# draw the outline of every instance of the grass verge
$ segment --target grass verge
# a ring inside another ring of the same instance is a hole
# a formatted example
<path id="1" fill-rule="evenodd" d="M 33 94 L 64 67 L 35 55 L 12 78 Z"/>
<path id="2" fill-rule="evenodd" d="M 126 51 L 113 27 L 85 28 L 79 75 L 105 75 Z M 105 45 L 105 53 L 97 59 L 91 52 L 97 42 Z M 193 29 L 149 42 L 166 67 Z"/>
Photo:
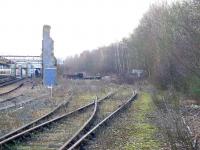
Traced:
<path id="1" fill-rule="evenodd" d="M 138 149 L 147 150 L 155 150 L 160 149 L 160 141 L 157 140 L 155 136 L 158 131 L 156 127 L 150 123 L 149 124 L 148 118 L 150 113 L 153 112 L 153 107 L 152 102 L 151 95 L 147 93 L 140 93 L 140 96 L 139 96 L 137 101 L 134 103 L 133 107 L 134 111 L 134 115 L 131 117 L 134 117 L 134 123 L 130 126 L 129 135 L 129 140 L 126 145 L 125 149 L 130 150 L 140 150 Z"/>

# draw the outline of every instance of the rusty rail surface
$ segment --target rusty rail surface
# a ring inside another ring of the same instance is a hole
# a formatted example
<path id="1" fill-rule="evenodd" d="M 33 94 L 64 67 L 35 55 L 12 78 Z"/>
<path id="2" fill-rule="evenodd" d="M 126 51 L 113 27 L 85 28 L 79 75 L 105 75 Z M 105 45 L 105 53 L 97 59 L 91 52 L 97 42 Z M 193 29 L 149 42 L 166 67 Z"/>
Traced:
<path id="1" fill-rule="evenodd" d="M 63 145 L 59 150 L 66 150 L 64 149 L 72 150 L 78 147 L 89 135 L 93 133 L 110 119 L 113 117 L 128 105 L 129 103 L 135 99 L 136 99 L 137 95 L 137 92 L 135 91 L 134 90 L 133 94 L 130 99 L 129 99 L 117 109 L 113 112 L 100 122 L 94 127 L 85 134 L 70 147 L 66 147 L 70 144 L 68 142 Z M 85 130 L 84 128 L 83 130 Z"/>
<path id="2" fill-rule="evenodd" d="M 39 118 L 19 128 L 15 130 L 10 132 L 10 133 L 3 135 L 5 136 L 0 137 L 0 141 L 2 141 L 17 134 L 19 134 L 19 133 L 24 131 L 39 124 L 53 115 L 62 107 L 68 105 L 69 101 L 70 98 L 71 100 L 72 95 L 70 95 L 67 100 L 63 103 L 62 103 L 55 108 L 50 112 L 47 114 L 46 114 Z"/>
<path id="3" fill-rule="evenodd" d="M 22 139 L 28 134 L 32 133 L 32 132 L 40 129 L 49 125 L 62 119 L 70 116 L 88 108 L 96 104 L 94 103 L 96 102 L 92 102 L 75 110 L 68 113 L 66 113 L 60 116 L 56 117 L 52 119 L 39 124 L 39 126 L 37 123 L 43 119 L 52 114 L 47 114 L 47 116 L 46 115 L 24 126 L 4 136 L 0 138 L 0 149 L 6 147 L 6 145 L 10 143 L 15 141 L 17 139 L 22 138 Z M 111 97 L 115 92 L 109 92 L 106 96 L 98 100 L 97 103 L 99 103 L 106 99 Z M 32 126 L 33 124 L 37 124 L 33 128 Z"/>
<path id="4" fill-rule="evenodd" d="M 23 83 L 20 84 L 16 87 L 6 92 L 2 93 L 0 93 L 0 96 L 3 96 L 11 93 L 16 90 L 20 88 L 25 84 Z"/>
<path id="5" fill-rule="evenodd" d="M 21 79 L 17 79 L 9 81 L 8 81 L 2 84 L 0 84 L 0 88 L 10 85 L 16 83 L 25 79 L 26 78 L 19 78 Z"/>

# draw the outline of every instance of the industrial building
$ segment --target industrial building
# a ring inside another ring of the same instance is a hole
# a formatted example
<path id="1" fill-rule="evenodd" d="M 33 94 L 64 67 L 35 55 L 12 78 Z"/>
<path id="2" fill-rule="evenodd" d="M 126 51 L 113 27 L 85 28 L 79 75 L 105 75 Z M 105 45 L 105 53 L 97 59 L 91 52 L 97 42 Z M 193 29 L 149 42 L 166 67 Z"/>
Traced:
<path id="1" fill-rule="evenodd" d="M 11 74 L 11 70 L 10 67 L 11 61 L 1 56 L 0 57 L 0 75 L 5 76 L 10 75 Z"/>
<path id="2" fill-rule="evenodd" d="M 0 69 L 8 69 L 10 66 L 11 61 L 1 56 L 0 57 Z"/>
<path id="3" fill-rule="evenodd" d="M 9 60 L 6 63 L 6 65 L 1 65 L 1 71 L 7 71 L 7 75 L 15 76 L 18 77 L 22 78 L 23 77 L 31 77 L 35 75 L 35 71 L 38 70 L 41 72 L 40 70 L 42 70 L 42 65 L 41 56 L 21 56 L 9 55 L 5 55 L 0 57 L 4 60 Z M 8 73 L 9 72 L 11 73 Z"/>

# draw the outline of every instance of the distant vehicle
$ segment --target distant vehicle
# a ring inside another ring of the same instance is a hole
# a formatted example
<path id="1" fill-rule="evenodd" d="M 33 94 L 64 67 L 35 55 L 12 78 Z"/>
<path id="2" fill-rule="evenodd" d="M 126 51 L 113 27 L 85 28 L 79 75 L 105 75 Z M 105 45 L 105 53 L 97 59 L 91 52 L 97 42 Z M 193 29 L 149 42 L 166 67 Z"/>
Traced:
<path id="1" fill-rule="evenodd" d="M 84 76 L 84 73 L 76 73 L 74 74 L 64 74 L 63 77 L 69 79 L 78 80 L 76 79 L 83 80 L 100 80 L 102 77 L 98 75 L 99 76 Z"/>
<path id="2" fill-rule="evenodd" d="M 74 74 L 65 74 L 64 77 L 68 79 L 75 79 L 73 80 L 78 79 L 83 79 L 83 73 L 76 73 Z"/>
<path id="3" fill-rule="evenodd" d="M 88 79 L 89 80 L 99 80 L 103 77 L 99 76 L 88 76 L 83 78 L 86 80 Z"/>

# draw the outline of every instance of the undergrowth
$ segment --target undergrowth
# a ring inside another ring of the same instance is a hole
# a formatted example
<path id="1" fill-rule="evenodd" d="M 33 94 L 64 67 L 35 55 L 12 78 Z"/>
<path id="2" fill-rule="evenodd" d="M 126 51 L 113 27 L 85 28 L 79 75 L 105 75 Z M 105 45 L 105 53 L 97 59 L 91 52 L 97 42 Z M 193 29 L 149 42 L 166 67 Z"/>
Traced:
<path id="1" fill-rule="evenodd" d="M 157 128 L 153 125 L 147 121 L 148 115 L 150 113 L 153 111 L 152 102 L 152 100 L 150 94 L 146 93 L 141 93 L 138 99 L 134 104 L 134 110 L 135 108 L 134 117 L 134 124 L 130 127 L 131 129 L 130 136 L 132 139 L 132 141 L 127 144 L 126 149 L 129 150 L 140 150 L 138 149 L 147 150 L 156 150 L 160 148 L 160 143 L 156 138 L 155 136 L 157 131 Z"/>

